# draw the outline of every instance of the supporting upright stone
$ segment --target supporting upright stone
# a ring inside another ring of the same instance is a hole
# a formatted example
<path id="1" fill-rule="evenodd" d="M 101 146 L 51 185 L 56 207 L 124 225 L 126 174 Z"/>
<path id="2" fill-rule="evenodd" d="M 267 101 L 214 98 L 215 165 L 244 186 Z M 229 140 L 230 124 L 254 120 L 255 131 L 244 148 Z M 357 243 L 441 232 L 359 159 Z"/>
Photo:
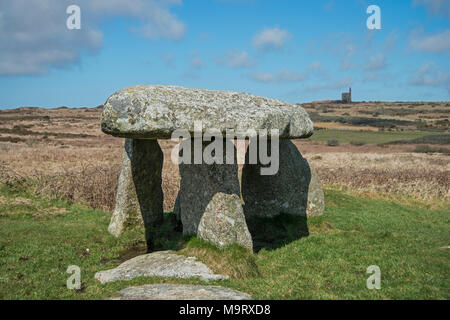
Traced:
<path id="1" fill-rule="evenodd" d="M 206 164 L 203 159 L 202 164 L 194 164 L 194 139 L 183 141 L 180 146 L 180 150 L 191 150 L 191 164 L 182 163 L 179 167 L 181 176 L 180 189 L 177 199 L 175 210 L 181 218 L 183 226 L 183 233 L 189 235 L 195 235 L 219 247 L 225 247 L 233 244 L 237 244 L 252 251 L 253 246 L 252 239 L 247 226 L 241 202 L 239 181 L 237 173 L 238 169 L 234 144 L 230 141 L 223 139 L 223 164 Z M 227 150 L 233 150 L 235 156 L 228 154 L 234 164 L 226 164 Z M 199 151 L 203 153 L 210 143 L 200 143 L 201 147 Z"/>
<path id="2" fill-rule="evenodd" d="M 122 160 L 122 168 L 118 183 L 118 189 L 115 209 L 108 229 L 111 234 L 117 237 L 121 235 L 128 227 L 144 223 L 146 231 L 146 237 L 148 245 L 151 249 L 152 243 L 151 238 L 152 230 L 162 222 L 163 214 L 163 194 L 161 185 L 162 179 L 163 153 L 157 141 L 158 140 L 148 140 L 126 139 Z"/>
<path id="3" fill-rule="evenodd" d="M 311 176 L 311 180 L 308 189 L 308 196 L 307 207 L 306 212 L 308 217 L 313 216 L 319 216 L 323 215 L 325 207 L 325 202 L 323 189 L 319 178 L 314 168 L 310 166 Z"/>
<path id="4" fill-rule="evenodd" d="M 246 217 L 273 217 L 283 213 L 302 216 L 311 215 L 322 215 L 324 207 L 323 193 L 320 182 L 307 161 L 300 153 L 294 144 L 289 140 L 279 140 L 279 171 L 274 175 L 260 175 L 260 169 L 264 166 L 259 163 L 255 164 L 249 164 L 249 155 L 250 145 L 246 155 L 246 162 L 242 171 L 242 195 L 245 205 L 244 209 Z"/>

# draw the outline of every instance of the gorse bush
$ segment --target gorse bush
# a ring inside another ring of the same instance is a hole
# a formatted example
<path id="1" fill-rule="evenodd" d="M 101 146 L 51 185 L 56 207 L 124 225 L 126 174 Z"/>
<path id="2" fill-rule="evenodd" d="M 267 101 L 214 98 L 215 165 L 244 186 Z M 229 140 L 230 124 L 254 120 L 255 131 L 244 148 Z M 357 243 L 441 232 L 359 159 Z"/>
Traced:
<path id="1" fill-rule="evenodd" d="M 413 151 L 413 152 L 420 153 L 440 153 L 448 155 L 450 154 L 450 149 L 441 148 L 433 147 L 426 145 L 418 145 Z"/>
<path id="2" fill-rule="evenodd" d="M 366 144 L 364 141 L 351 141 L 350 144 L 354 146 L 362 146 Z"/>
<path id="3" fill-rule="evenodd" d="M 330 146 L 339 146 L 339 140 L 335 139 L 331 139 L 327 141 L 327 145 Z"/>

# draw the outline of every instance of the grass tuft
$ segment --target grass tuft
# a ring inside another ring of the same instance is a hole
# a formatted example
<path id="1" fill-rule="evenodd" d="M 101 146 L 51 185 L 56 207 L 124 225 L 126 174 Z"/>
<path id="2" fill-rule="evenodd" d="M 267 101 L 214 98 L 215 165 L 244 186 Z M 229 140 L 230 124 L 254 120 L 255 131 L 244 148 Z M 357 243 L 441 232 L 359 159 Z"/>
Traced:
<path id="1" fill-rule="evenodd" d="M 206 264 L 215 273 L 227 275 L 232 279 L 239 280 L 246 280 L 260 276 L 255 257 L 252 252 L 237 245 L 233 245 L 226 248 L 218 248 L 196 237 L 192 237 L 185 245 L 185 248 L 179 251 L 179 253 L 187 256 L 194 256 L 200 261 Z"/>

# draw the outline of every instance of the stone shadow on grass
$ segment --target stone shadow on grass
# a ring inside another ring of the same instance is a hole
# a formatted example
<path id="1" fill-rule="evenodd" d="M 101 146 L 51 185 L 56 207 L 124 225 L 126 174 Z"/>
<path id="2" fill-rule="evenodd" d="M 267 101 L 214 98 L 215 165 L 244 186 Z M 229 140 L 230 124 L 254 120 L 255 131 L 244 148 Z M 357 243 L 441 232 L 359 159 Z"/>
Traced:
<path id="1" fill-rule="evenodd" d="M 275 175 L 261 175 L 261 169 L 270 166 L 261 163 L 259 156 L 256 164 L 250 163 L 249 147 L 246 154 L 245 164 L 242 170 L 242 198 L 245 203 L 244 208 L 247 224 L 253 240 L 253 245 L 256 252 L 263 248 L 270 250 L 275 249 L 308 235 L 307 216 L 309 189 L 312 178 L 312 170 L 308 162 L 301 154 L 293 143 L 289 140 L 279 140 L 279 168 Z M 268 141 L 268 150 L 271 150 L 270 143 Z"/>
<path id="2" fill-rule="evenodd" d="M 242 170 L 242 198 L 245 203 L 244 211 L 246 218 L 261 217 L 273 217 L 283 213 L 301 216 L 307 216 L 308 192 L 311 181 L 311 168 L 308 162 L 301 154 L 293 143 L 289 140 L 279 140 L 279 153 L 278 157 L 279 161 L 278 171 L 272 175 L 265 175 L 261 174 L 261 170 L 270 166 L 272 164 L 263 164 L 259 157 L 256 164 L 250 162 L 249 150 L 252 148 L 250 144 L 246 154 L 245 163 Z"/>
<path id="3" fill-rule="evenodd" d="M 277 249 L 301 238 L 309 235 L 306 216 L 298 216 L 284 213 L 274 217 L 255 217 L 247 218 L 247 225 L 252 236 L 254 252 L 258 252 L 262 249 L 271 250 Z"/>
<path id="4" fill-rule="evenodd" d="M 149 250 L 146 239 L 137 240 L 131 244 L 125 249 L 119 252 L 119 257 L 112 260 L 121 263 L 138 256 L 157 251 L 163 251 L 170 250 L 177 251 L 183 249 L 187 243 L 191 240 L 192 236 L 184 236 L 177 226 L 178 222 L 174 213 L 170 212 L 165 212 L 163 215 L 163 219 L 159 227 L 154 229 L 152 233 L 153 250 Z M 104 264 L 111 260 L 106 259 L 102 259 L 101 263 Z M 142 226 L 136 226 L 140 233 Z"/>

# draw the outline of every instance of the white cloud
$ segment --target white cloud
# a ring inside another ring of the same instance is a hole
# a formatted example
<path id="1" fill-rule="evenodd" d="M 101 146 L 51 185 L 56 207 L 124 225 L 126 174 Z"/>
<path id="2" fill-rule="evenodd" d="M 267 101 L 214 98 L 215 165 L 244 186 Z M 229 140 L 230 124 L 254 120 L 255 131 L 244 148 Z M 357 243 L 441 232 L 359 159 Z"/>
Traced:
<path id="1" fill-rule="evenodd" d="M 410 44 L 413 49 L 417 51 L 431 53 L 444 53 L 450 55 L 450 28 L 440 33 L 429 35 L 424 34 L 423 29 L 415 29 L 410 35 Z"/>
<path id="2" fill-rule="evenodd" d="M 339 59 L 340 63 L 339 69 L 342 71 L 346 71 L 355 66 L 353 62 L 353 57 L 358 55 L 361 50 L 361 45 L 359 45 L 353 40 L 351 35 L 345 33 L 339 32 L 341 33 L 332 33 L 327 35 L 326 38 L 318 38 L 314 40 L 309 42 L 308 49 L 311 54 L 316 54 L 325 52 Z"/>
<path id="3" fill-rule="evenodd" d="M 311 64 L 307 69 L 308 74 L 311 75 L 318 75 L 324 78 L 328 77 L 328 72 L 327 68 L 322 65 L 320 61 L 314 61 L 316 62 L 312 62 Z"/>
<path id="4" fill-rule="evenodd" d="M 410 80 L 411 85 L 421 86 L 444 87 L 450 92 L 450 73 L 441 72 L 435 62 L 429 62 L 425 64 L 414 73 Z"/>
<path id="5" fill-rule="evenodd" d="M 250 59 L 248 54 L 247 51 L 244 51 L 232 50 L 227 53 L 225 57 L 221 57 L 216 59 L 216 63 L 219 65 L 224 65 L 230 68 L 249 68 L 255 65 L 257 63 L 256 62 Z"/>
<path id="6" fill-rule="evenodd" d="M 345 78 L 345 79 L 334 82 L 323 84 L 311 86 L 305 90 L 313 92 L 317 91 L 328 90 L 333 90 L 342 89 L 350 86 L 353 82 L 351 78 Z"/>
<path id="7" fill-rule="evenodd" d="M 274 73 L 263 73 L 259 72 L 250 74 L 250 78 L 258 82 L 267 83 L 271 83 L 294 82 L 298 82 L 306 79 L 306 75 L 293 70 L 280 70 Z"/>
<path id="8" fill-rule="evenodd" d="M 341 46 L 338 53 L 339 54 L 341 55 L 340 62 L 340 70 L 342 71 L 346 71 L 350 69 L 356 65 L 352 62 L 353 60 L 353 56 L 357 55 L 359 53 L 359 49 L 357 45 L 352 42 L 351 40 L 347 39 Z"/>
<path id="9" fill-rule="evenodd" d="M 384 45 L 384 50 L 387 54 L 388 53 L 394 49 L 397 45 L 398 41 L 400 37 L 396 30 L 394 30 L 390 32 L 390 33 L 386 38 Z"/>
<path id="10" fill-rule="evenodd" d="M 335 4 L 334 0 L 330 0 L 329 2 L 324 5 L 324 9 L 328 12 L 329 12 L 333 10 L 335 6 Z"/>
<path id="11" fill-rule="evenodd" d="M 340 64 L 339 69 L 341 71 L 346 71 L 350 69 L 356 65 L 349 60 L 345 59 L 343 59 Z"/>
<path id="12" fill-rule="evenodd" d="M 61 67 L 75 63 L 79 60 L 82 51 L 95 52 L 101 48 L 103 35 L 99 28 L 99 23 L 105 18 L 119 16 L 125 16 L 139 21 L 141 25 L 136 31 L 145 37 L 152 39 L 165 38 L 175 40 L 181 39 L 185 32 L 185 25 L 174 15 L 170 11 L 171 6 L 183 4 L 178 0 L 130 0 L 126 1 L 116 0 L 14 0 L 14 1 L 0 1 L 0 75 L 43 74 L 48 72 L 51 67 Z M 66 25 L 66 7 L 72 4 L 77 4 L 81 9 L 81 30 L 67 30 Z"/>
<path id="13" fill-rule="evenodd" d="M 364 69 L 370 71 L 377 71 L 382 69 L 386 67 L 386 57 L 382 54 L 377 54 L 377 55 L 370 57 L 366 64 L 364 65 Z"/>
<path id="14" fill-rule="evenodd" d="M 266 28 L 261 31 L 255 35 L 253 41 L 253 45 L 259 48 L 264 49 L 282 49 L 285 45 L 286 41 L 292 36 L 286 30 L 280 29 L 278 26 L 273 28 Z"/>
<path id="15" fill-rule="evenodd" d="M 241 52 L 233 51 L 228 54 L 228 60 L 227 65 L 232 68 L 247 67 L 251 67 L 254 63 L 249 59 L 248 54 L 245 50 Z"/>
<path id="16" fill-rule="evenodd" d="M 161 57 L 164 62 L 165 66 L 168 67 L 174 67 L 175 60 L 175 56 L 173 54 L 169 53 L 168 53 L 166 54 L 165 54 Z"/>
<path id="17" fill-rule="evenodd" d="M 191 68 L 195 69 L 199 69 L 203 68 L 204 64 L 203 60 L 199 57 L 194 57 L 193 59 L 192 57 L 191 64 Z"/>
<path id="18" fill-rule="evenodd" d="M 450 1 L 446 0 L 414 0 L 413 2 L 413 6 L 425 6 L 428 11 L 432 14 L 435 14 L 442 15 L 448 19 L 450 20 Z"/>

